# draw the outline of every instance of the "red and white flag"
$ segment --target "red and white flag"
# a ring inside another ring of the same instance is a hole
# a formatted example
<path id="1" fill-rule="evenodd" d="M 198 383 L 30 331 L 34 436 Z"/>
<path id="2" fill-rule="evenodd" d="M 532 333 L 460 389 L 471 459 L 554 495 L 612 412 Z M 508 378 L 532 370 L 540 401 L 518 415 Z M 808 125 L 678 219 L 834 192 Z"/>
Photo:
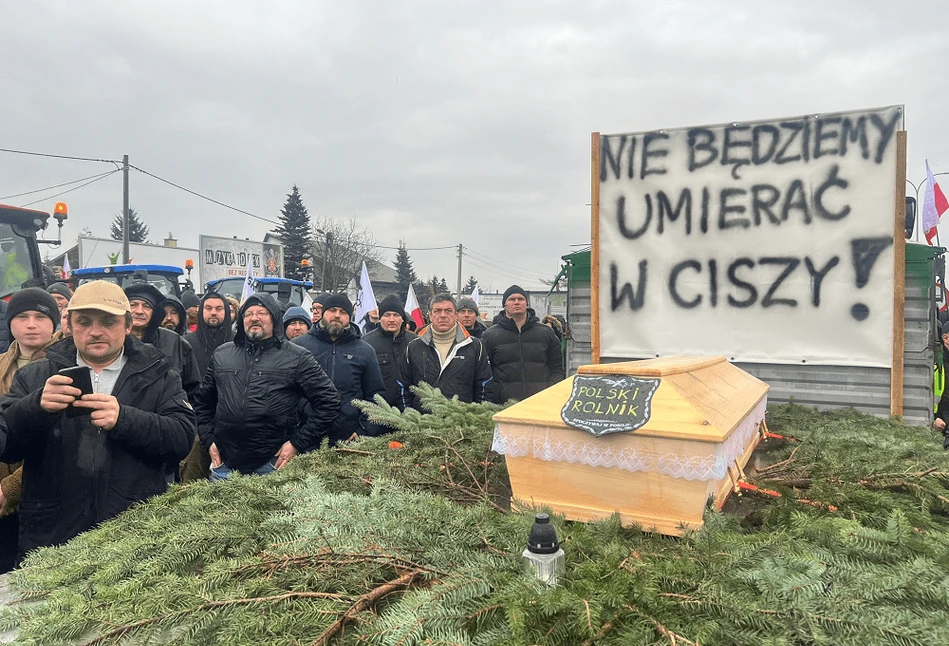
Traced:
<path id="1" fill-rule="evenodd" d="M 69 264 L 68 254 L 65 254 L 62 267 L 62 279 L 68 279 L 71 271 L 70 262 Z"/>
<path id="2" fill-rule="evenodd" d="M 937 234 L 937 226 L 942 214 L 949 210 L 949 201 L 935 180 L 927 159 L 926 163 L 927 183 L 922 204 L 922 227 L 927 241 L 931 246 Z"/>
<path id="3" fill-rule="evenodd" d="M 405 310 L 416 324 L 417 328 L 424 326 L 424 317 L 415 293 L 414 286 L 410 284 L 405 305 Z"/>

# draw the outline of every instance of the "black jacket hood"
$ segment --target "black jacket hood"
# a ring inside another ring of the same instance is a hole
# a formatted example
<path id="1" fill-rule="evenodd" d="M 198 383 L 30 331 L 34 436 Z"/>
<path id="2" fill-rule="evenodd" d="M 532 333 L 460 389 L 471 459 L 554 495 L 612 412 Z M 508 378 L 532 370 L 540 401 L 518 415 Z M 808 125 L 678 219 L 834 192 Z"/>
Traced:
<path id="1" fill-rule="evenodd" d="M 187 318 L 185 308 L 176 295 L 166 295 L 164 305 L 172 305 L 177 310 L 179 317 L 179 323 L 173 331 L 177 333 L 180 336 L 186 332 Z M 164 311 L 162 314 L 162 321 L 164 318 Z"/>
<path id="2" fill-rule="evenodd" d="M 145 282 L 136 282 L 127 286 L 124 290 L 129 300 L 137 299 L 144 300 L 154 304 L 151 319 L 147 325 L 141 340 L 146 343 L 153 344 L 157 341 L 157 333 L 165 314 L 164 309 L 165 295 L 155 286 Z"/>
<path id="3" fill-rule="evenodd" d="M 248 341 L 244 328 L 243 319 L 243 315 L 248 308 L 253 305 L 259 305 L 265 307 L 270 314 L 273 322 L 273 337 L 279 340 L 283 340 L 282 311 L 275 299 L 268 294 L 259 292 L 251 295 L 246 300 L 241 306 L 238 313 L 237 327 L 234 338 L 234 343 L 238 345 L 245 345 Z"/>
<path id="4" fill-rule="evenodd" d="M 504 310 L 502 310 L 493 318 L 493 324 L 502 326 L 503 328 L 516 331 L 517 330 L 517 326 L 513 319 L 509 318 Z M 539 323 L 539 320 L 535 312 L 531 307 L 526 310 L 527 318 L 524 325 L 525 329 Z"/>
<path id="5" fill-rule="evenodd" d="M 196 333 L 205 336 L 205 332 L 211 332 L 218 329 L 230 330 L 233 322 L 231 318 L 230 309 L 230 304 L 224 296 L 216 292 L 209 292 L 202 297 L 199 308 L 197 322 Z M 220 300 L 224 306 L 224 321 L 219 328 L 212 328 L 208 327 L 204 320 L 203 313 L 203 307 L 205 302 L 213 299 Z"/>

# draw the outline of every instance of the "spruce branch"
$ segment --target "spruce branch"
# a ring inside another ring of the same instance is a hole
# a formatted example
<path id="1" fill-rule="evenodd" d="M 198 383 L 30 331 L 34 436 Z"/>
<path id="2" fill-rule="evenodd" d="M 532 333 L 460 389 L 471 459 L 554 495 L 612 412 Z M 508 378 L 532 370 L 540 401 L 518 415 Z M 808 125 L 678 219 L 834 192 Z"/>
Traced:
<path id="1" fill-rule="evenodd" d="M 423 573 L 419 570 L 411 570 L 394 579 L 376 587 L 368 593 L 358 598 L 343 615 L 339 617 L 336 621 L 311 643 L 311 646 L 324 646 L 351 621 L 364 611 L 372 607 L 388 595 L 392 593 L 408 587 Z"/>
<path id="2" fill-rule="evenodd" d="M 349 601 L 350 596 L 331 593 L 302 591 L 263 597 L 232 599 L 208 602 L 196 607 L 137 621 L 120 626 L 82 644 L 81 646 L 95 646 L 113 638 L 118 640 L 140 628 L 172 619 L 179 619 L 189 615 L 204 611 L 218 609 L 231 606 L 274 603 L 290 599 L 309 598 L 331 599 L 341 601 Z"/>

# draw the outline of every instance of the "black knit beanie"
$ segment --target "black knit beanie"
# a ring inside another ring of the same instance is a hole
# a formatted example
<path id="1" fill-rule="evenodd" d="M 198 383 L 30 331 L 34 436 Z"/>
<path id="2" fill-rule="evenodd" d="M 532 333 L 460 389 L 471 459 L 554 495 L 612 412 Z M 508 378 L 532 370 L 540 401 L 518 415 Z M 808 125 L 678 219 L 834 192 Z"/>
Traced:
<path id="1" fill-rule="evenodd" d="M 388 312 L 394 312 L 405 318 L 404 306 L 400 299 L 395 295 L 391 295 L 384 298 L 378 305 L 379 315 L 380 317 Z"/>
<path id="2" fill-rule="evenodd" d="M 338 307 L 344 309 L 349 315 L 351 319 L 353 315 L 353 305 L 346 295 L 341 293 L 329 294 L 323 301 L 323 311 L 324 315 L 330 309 Z"/>
<path id="3" fill-rule="evenodd" d="M 516 285 L 512 285 L 504 292 L 502 300 L 502 306 L 504 305 L 509 297 L 514 294 L 521 294 L 525 299 L 529 301 L 529 298 L 526 292 L 519 286 L 515 284 Z"/>
<path id="4" fill-rule="evenodd" d="M 57 304 L 51 295 L 41 288 L 32 287 L 24 289 L 13 294 L 8 303 L 7 312 L 7 328 L 9 333 L 11 321 L 19 314 L 29 311 L 36 311 L 48 317 L 53 323 L 53 331 L 58 328 L 60 321 L 60 312 Z"/>

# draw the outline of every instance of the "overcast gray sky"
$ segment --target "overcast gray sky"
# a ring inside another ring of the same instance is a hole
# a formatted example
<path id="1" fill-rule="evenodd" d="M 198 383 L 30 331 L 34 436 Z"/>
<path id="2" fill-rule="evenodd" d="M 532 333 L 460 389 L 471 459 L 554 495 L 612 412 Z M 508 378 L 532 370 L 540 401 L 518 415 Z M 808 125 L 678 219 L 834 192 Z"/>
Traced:
<path id="1" fill-rule="evenodd" d="M 383 245 L 395 246 L 403 238 L 410 249 L 465 244 L 464 276 L 475 275 L 484 286 L 502 290 L 514 281 L 530 288 L 557 274 L 561 256 L 590 240 L 590 132 L 623 132 L 905 104 L 909 146 L 908 178 L 923 179 L 927 156 L 935 172 L 949 171 L 949 84 L 943 71 L 948 52 L 949 3 L 860 1 L 528 2 L 377 1 L 268 3 L 243 0 L 137 2 L 0 0 L 0 147 L 117 160 L 125 153 L 140 168 L 255 214 L 274 219 L 295 182 L 312 217 L 356 218 Z M 198 233 L 261 238 L 271 225 L 211 204 L 133 171 L 130 201 L 151 228 L 153 242 L 172 232 L 182 246 L 196 246 Z M 112 166 L 0 153 L 0 198 L 104 172 Z M 103 237 L 122 204 L 121 173 L 66 195 L 34 205 L 48 211 L 59 198 L 71 208 L 64 236 L 73 240 L 84 227 Z M 410 251 L 419 276 L 457 276 L 455 250 Z M 20 205 L 56 192 L 0 201 Z"/>

